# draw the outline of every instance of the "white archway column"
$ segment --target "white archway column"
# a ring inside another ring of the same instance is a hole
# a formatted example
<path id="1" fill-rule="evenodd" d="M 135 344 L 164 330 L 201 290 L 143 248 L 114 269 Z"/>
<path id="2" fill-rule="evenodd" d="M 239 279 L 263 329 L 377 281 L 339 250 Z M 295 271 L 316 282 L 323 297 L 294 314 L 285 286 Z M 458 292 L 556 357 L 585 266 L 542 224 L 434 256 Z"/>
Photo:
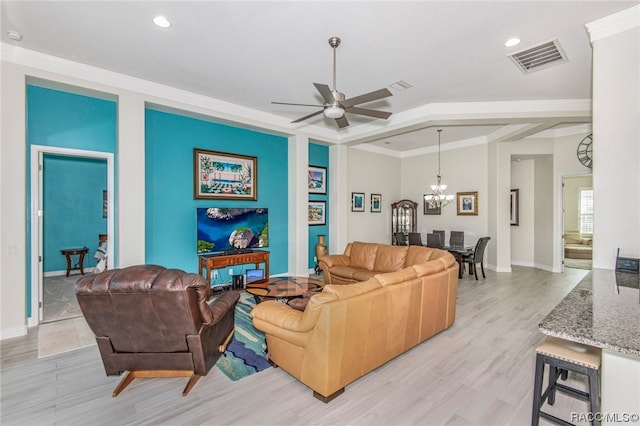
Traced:
<path id="1" fill-rule="evenodd" d="M 116 241 L 117 249 L 115 263 L 112 267 L 123 267 L 145 263 L 145 103 L 143 95 L 131 93 L 123 93 L 118 96 L 117 189 L 117 206 Z"/>
<path id="2" fill-rule="evenodd" d="M 289 172 L 288 191 L 289 208 L 288 213 L 289 218 L 288 225 L 289 244 L 288 249 L 288 269 L 290 275 L 303 276 L 308 276 L 308 189 L 307 184 L 309 149 L 309 138 L 302 135 L 295 135 L 288 138 L 288 168 Z"/>
<path id="3" fill-rule="evenodd" d="M 350 196 L 347 192 L 348 184 L 347 176 L 348 172 L 348 147 L 341 145 L 332 145 L 329 149 L 329 174 L 328 178 L 329 186 L 329 252 L 331 254 L 337 254 L 342 253 L 348 242 L 347 222 L 347 218 Z"/>

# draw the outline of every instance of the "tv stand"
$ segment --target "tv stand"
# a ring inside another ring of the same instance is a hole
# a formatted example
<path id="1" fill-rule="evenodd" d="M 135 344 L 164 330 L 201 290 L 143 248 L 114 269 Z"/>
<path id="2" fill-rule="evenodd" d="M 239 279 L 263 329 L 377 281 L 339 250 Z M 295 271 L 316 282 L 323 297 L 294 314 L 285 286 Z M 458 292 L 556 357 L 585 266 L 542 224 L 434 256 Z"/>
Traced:
<path id="1" fill-rule="evenodd" d="M 230 266 L 254 263 L 258 270 L 260 263 L 264 263 L 265 267 L 265 277 L 269 278 L 269 252 L 264 250 L 256 250 L 248 249 L 250 252 L 239 252 L 235 249 L 232 254 L 225 254 L 228 252 L 223 252 L 223 254 L 207 255 L 200 255 L 199 258 L 198 273 L 202 275 L 203 268 L 207 270 L 204 276 L 208 283 L 211 284 L 211 269 L 219 269 Z"/>

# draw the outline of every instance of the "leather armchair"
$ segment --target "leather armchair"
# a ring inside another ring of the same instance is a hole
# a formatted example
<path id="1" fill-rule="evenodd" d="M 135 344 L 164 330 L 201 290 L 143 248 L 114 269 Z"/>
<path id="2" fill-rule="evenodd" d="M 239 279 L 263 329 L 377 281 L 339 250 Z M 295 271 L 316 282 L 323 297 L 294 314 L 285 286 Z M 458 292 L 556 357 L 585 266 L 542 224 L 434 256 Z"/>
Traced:
<path id="1" fill-rule="evenodd" d="M 235 306 L 239 298 L 239 293 L 234 291 L 224 293 L 209 305 L 210 287 L 201 276 L 155 265 L 140 265 L 121 269 L 108 270 L 102 273 L 83 277 L 76 282 L 75 291 L 81 309 L 89 326 L 94 333 L 107 375 L 119 375 L 124 371 L 129 371 L 113 392 L 114 398 L 136 377 L 191 377 L 182 393 L 185 397 L 201 376 L 205 376 L 215 364 L 233 336 Z"/>

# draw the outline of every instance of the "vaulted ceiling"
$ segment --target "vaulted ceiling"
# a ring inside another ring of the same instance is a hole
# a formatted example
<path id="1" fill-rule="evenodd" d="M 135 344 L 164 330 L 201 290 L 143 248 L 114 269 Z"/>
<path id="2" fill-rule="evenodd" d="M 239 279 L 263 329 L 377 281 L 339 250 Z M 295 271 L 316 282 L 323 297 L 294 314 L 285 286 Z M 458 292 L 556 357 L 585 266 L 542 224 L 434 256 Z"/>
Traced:
<path id="1" fill-rule="evenodd" d="M 638 4 L 638 1 L 323 1 L 193 1 L 1 1 L 3 44 L 51 55 L 202 95 L 252 111 L 284 128 L 305 132 L 319 140 L 333 140 L 351 144 L 367 142 L 381 150 L 401 155 L 438 143 L 435 128 L 444 128 L 443 142 L 462 141 L 485 136 L 499 141 L 520 138 L 543 131 L 590 122 L 591 76 L 591 47 L 585 24 Z M 322 99 L 312 83 L 332 85 L 333 52 L 327 40 L 333 35 L 343 39 L 336 51 L 336 88 L 349 98 L 403 81 L 412 86 L 402 92 L 391 87 L 392 96 L 361 106 L 393 112 L 388 120 L 346 114 L 351 126 L 339 130 L 333 121 L 320 114 L 297 124 L 290 122 L 314 111 L 314 107 L 271 104 L 275 101 L 321 105 Z M 567 60 L 526 74 L 517 67 L 508 55 L 555 39 Z M 160 14 L 172 21 L 169 28 L 158 28 L 151 20 Z M 522 42 L 514 47 L 504 47 L 505 40 L 517 36 Z M 18 41 L 8 37 L 13 30 L 23 38 Z"/>

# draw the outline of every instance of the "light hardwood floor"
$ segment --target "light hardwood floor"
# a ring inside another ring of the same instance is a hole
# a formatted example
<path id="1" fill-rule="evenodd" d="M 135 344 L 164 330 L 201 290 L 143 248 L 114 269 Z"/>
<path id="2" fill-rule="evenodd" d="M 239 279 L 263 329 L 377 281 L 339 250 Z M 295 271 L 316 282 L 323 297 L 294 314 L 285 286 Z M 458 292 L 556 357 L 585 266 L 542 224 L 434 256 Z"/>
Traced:
<path id="1" fill-rule="evenodd" d="M 96 346 L 42 359 L 37 359 L 37 329 L 31 330 L 28 336 L 1 341 L 1 379 L 0 420 L 1 425 L 122 425 L 127 424 L 200 425 L 296 425 L 300 424 L 419 425 L 530 425 L 534 366 L 534 348 L 545 338 L 538 330 L 538 324 L 588 271 L 568 268 L 562 275 L 531 268 L 514 267 L 514 273 L 497 273 L 487 270 L 487 279 L 478 281 L 467 275 L 459 283 L 456 321 L 452 328 L 430 339 L 346 387 L 346 392 L 327 405 L 312 397 L 312 391 L 280 369 L 271 368 L 237 382 L 231 382 L 216 368 L 202 378 L 187 397 L 180 396 L 187 379 L 137 379 L 116 399 L 110 395 L 121 377 L 106 377 Z M 571 412 L 587 412 L 587 405 L 558 393 L 555 405 L 549 411 L 569 417 Z M 571 375 L 568 380 L 586 390 L 585 381 Z"/>

